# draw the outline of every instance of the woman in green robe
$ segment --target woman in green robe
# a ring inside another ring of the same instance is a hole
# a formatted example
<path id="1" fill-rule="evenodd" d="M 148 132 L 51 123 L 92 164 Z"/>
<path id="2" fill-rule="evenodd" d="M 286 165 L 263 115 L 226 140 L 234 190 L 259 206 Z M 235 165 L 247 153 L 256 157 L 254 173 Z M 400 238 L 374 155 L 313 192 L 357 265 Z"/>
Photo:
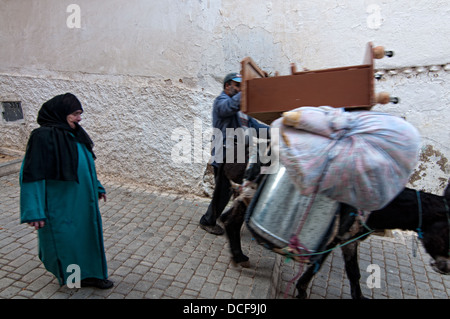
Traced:
<path id="1" fill-rule="evenodd" d="M 98 200 L 106 200 L 105 190 L 97 179 L 94 161 L 93 144 L 88 135 L 79 124 L 83 110 L 80 102 L 73 94 L 68 93 L 54 97 L 43 104 L 38 114 L 37 121 L 40 127 L 31 132 L 20 174 L 20 201 L 21 223 L 27 223 L 38 229 L 38 247 L 39 257 L 47 270 L 55 275 L 61 286 L 67 283 L 70 278 L 72 286 L 78 287 L 76 279 L 81 280 L 81 286 L 92 286 L 104 289 L 112 287 L 113 283 L 108 279 L 107 266 L 104 249 L 102 224 Z"/>

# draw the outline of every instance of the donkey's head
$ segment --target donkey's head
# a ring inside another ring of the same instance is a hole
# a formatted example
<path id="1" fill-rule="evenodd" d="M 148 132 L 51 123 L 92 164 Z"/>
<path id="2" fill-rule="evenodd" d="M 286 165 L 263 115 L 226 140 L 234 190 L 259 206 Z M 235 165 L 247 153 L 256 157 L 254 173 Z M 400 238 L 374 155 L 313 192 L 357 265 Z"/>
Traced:
<path id="1" fill-rule="evenodd" d="M 432 216 L 426 217 L 427 223 L 424 219 L 424 226 L 423 243 L 426 250 L 434 260 L 431 264 L 434 270 L 440 273 L 448 275 L 450 274 L 450 213 L 449 209 L 450 197 L 450 183 L 445 190 L 444 195 L 440 200 L 442 201 L 441 208 L 433 212 L 426 212 Z"/>
<path id="2" fill-rule="evenodd" d="M 420 230 L 421 239 L 426 251 L 433 259 L 432 265 L 434 270 L 446 274 L 450 274 L 449 237 L 449 218 L 448 203 L 450 203 L 450 185 L 445 191 L 445 196 L 439 196 L 432 194 L 420 192 L 420 198 L 417 191 L 412 189 L 406 188 L 387 205 L 381 209 L 371 213 L 367 219 L 366 224 L 373 229 L 394 229 L 398 228 L 406 230 Z"/>
<path id="3" fill-rule="evenodd" d="M 447 221 L 436 221 L 430 225 L 424 230 L 423 237 L 422 241 L 426 251 L 428 252 L 433 259 L 431 263 L 432 268 L 436 271 L 442 274 L 448 275 L 450 274 L 449 239 L 449 225 Z"/>

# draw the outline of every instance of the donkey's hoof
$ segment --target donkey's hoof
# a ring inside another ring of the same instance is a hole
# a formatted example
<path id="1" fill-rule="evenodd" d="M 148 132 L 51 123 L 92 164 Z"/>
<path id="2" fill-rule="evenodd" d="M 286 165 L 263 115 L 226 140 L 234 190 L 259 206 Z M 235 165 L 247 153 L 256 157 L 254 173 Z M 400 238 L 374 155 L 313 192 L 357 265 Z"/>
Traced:
<path id="1" fill-rule="evenodd" d="M 249 268 L 250 266 L 250 261 L 244 261 L 239 263 L 236 265 L 240 266 L 244 268 Z"/>
<path id="2" fill-rule="evenodd" d="M 232 263 L 234 267 L 239 267 L 248 268 L 250 267 L 250 263 L 247 259 L 247 261 L 236 262 L 233 260 L 232 259 Z"/>
<path id="3" fill-rule="evenodd" d="M 243 254 L 237 257 L 233 257 L 232 259 L 232 262 L 233 266 L 237 267 L 239 266 L 245 268 L 251 267 L 250 266 L 249 258 Z"/>
<path id="4" fill-rule="evenodd" d="M 307 299 L 308 295 L 307 297 L 307 293 L 306 290 L 298 290 L 298 295 L 295 297 L 298 299 Z"/>

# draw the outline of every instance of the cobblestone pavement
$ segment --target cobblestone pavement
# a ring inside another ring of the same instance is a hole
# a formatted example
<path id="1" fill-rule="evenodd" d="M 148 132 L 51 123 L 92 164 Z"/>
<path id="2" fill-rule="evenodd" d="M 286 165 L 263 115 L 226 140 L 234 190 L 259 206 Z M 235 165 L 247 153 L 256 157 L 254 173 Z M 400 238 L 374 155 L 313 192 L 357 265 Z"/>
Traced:
<path id="1" fill-rule="evenodd" d="M 53 299 L 126 299 L 179 299 L 183 298 L 246 299 L 293 298 L 294 286 L 288 283 L 298 273 L 299 263 L 286 262 L 282 257 L 267 250 L 253 241 L 248 230 L 244 228 L 242 233 L 243 249 L 250 258 L 251 264 L 249 268 L 236 267 L 232 265 L 226 237 L 212 235 L 199 228 L 198 221 L 209 203 L 209 199 L 180 196 L 130 185 L 120 185 L 111 180 L 101 180 L 108 193 L 108 202 L 99 204 L 103 218 L 104 237 L 109 277 L 115 284 L 112 289 L 77 288 L 60 287 L 53 275 L 46 271 L 37 256 L 37 232 L 27 225 L 19 225 L 19 193 L 18 174 L 14 173 L 0 178 L 0 298 Z M 412 257 L 411 234 L 396 232 L 396 238 L 372 236 L 360 245 L 360 261 L 362 276 L 361 283 L 365 296 L 375 298 L 433 298 L 448 299 L 450 294 L 450 278 L 433 272 L 428 265 L 429 257 L 420 246 L 416 257 Z M 329 257 L 321 270 L 313 280 L 308 291 L 311 299 L 350 299 L 350 292 L 340 251 L 336 250 Z M 370 273 L 366 271 L 368 264 L 379 264 L 381 271 L 381 288 L 368 289 L 365 283 Z M 283 295 L 289 287 L 287 296 Z"/>
<path id="2" fill-rule="evenodd" d="M 434 272 L 429 264 L 431 259 L 421 244 L 413 245 L 413 241 L 417 242 L 417 235 L 413 232 L 404 232 L 396 230 L 389 237 L 372 235 L 361 243 L 358 251 L 361 274 L 361 288 L 365 297 L 376 299 L 450 299 L 450 277 Z M 351 299 L 349 282 L 346 276 L 341 250 L 337 249 L 329 256 L 320 270 L 315 276 L 308 289 L 308 295 L 310 299 Z M 299 263 L 287 262 L 282 261 L 279 273 L 279 288 L 277 292 L 277 298 L 292 298 L 295 286 L 288 283 L 299 273 Z M 369 288 L 366 281 L 376 273 L 368 265 L 379 265 L 380 276 L 379 287 Z M 416 253 L 416 257 L 413 256 L 413 248 Z"/>

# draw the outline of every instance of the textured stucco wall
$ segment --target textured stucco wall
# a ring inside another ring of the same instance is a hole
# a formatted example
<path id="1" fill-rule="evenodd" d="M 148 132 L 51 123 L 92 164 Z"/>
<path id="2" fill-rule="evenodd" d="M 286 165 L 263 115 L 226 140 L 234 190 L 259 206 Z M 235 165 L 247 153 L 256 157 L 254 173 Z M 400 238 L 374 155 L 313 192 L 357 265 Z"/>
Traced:
<path id="1" fill-rule="evenodd" d="M 448 66 L 436 66 L 413 68 L 406 68 L 394 70 L 381 70 L 384 74 L 382 80 L 376 82 L 376 88 L 380 91 L 387 91 L 400 98 L 400 104 L 377 105 L 372 109 L 401 116 L 414 125 L 420 132 L 422 139 L 422 146 L 418 165 L 410 180 L 409 186 L 419 189 L 423 189 L 436 194 L 442 195 L 442 191 L 448 183 L 450 175 L 450 147 L 449 143 L 450 137 L 450 130 L 448 126 L 450 122 L 450 71 Z"/>
<path id="2" fill-rule="evenodd" d="M 124 0 L 69 0 L 12 1 L 0 0 L 0 38 L 5 45 L 0 46 L 0 99 L 5 100 L 17 99 L 22 101 L 25 121 L 14 123 L 0 122 L 0 147 L 24 150 L 30 131 L 36 127 L 35 118 L 41 104 L 56 94 L 71 92 L 79 97 L 85 108 L 83 124 L 96 144 L 97 164 L 99 173 L 119 179 L 138 182 L 171 190 L 202 194 L 205 163 L 193 161 L 187 165 L 174 162 L 171 153 L 177 141 L 171 139 L 174 129 L 190 133 L 193 156 L 195 147 L 194 137 L 207 132 L 211 125 L 211 108 L 213 99 L 221 92 L 221 80 L 227 72 L 239 70 L 241 59 L 250 55 L 262 69 L 271 72 L 289 73 L 289 64 L 294 61 L 299 68 L 317 69 L 362 63 L 366 43 L 370 41 L 396 51 L 395 58 L 376 61 L 376 67 L 386 73 L 383 79 L 376 83 L 376 91 L 388 91 L 401 98 L 401 104 L 378 106 L 374 109 L 401 115 L 418 128 L 423 138 L 421 161 L 411 181 L 412 186 L 440 194 L 449 176 L 449 104 L 450 25 L 448 19 L 450 8 L 448 1 L 380 1 L 296 1 L 172 0 L 166 1 Z M 72 2 L 80 7 L 80 28 L 69 28 L 66 23 L 71 14 L 65 10 Z M 207 136 L 201 139 L 202 148 L 208 150 Z"/>
<path id="3" fill-rule="evenodd" d="M 67 78 L 8 76 L 0 76 L 0 92 L 14 90 L 13 97 L 17 97 L 23 104 L 25 119 L 24 123 L 3 123 L 1 127 L 1 147 L 24 150 L 30 131 L 37 126 L 36 115 L 42 103 L 57 94 L 68 92 L 74 93 L 83 104 L 84 110 L 82 125 L 91 136 L 95 144 L 94 150 L 97 156 L 96 165 L 100 173 L 121 180 L 142 183 L 165 189 L 202 194 L 202 182 L 206 163 L 195 163 L 192 159 L 192 164 L 175 163 L 172 159 L 171 152 L 177 141 L 171 139 L 173 128 L 184 128 L 186 132 L 190 132 L 196 121 L 202 125 L 202 130 L 206 134 L 201 146 L 206 150 L 209 146 L 206 133 L 211 125 L 210 119 L 210 104 L 214 96 L 186 89 L 170 83 L 148 83 L 147 79 L 131 77 L 117 79 L 111 78 L 107 79 L 87 76 L 77 79 Z M 198 122 L 199 118 L 204 118 L 204 123 Z M 192 132 L 192 144 L 194 139 Z"/>

